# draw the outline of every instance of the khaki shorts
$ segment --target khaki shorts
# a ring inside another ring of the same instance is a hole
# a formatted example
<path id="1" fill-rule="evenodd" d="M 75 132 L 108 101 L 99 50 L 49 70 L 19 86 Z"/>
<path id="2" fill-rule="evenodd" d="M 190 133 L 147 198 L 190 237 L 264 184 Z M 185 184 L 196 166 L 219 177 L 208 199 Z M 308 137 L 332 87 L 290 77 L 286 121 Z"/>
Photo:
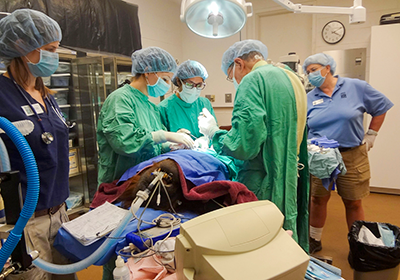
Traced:
<path id="1" fill-rule="evenodd" d="M 359 200 L 369 195 L 370 191 L 370 168 L 366 146 L 365 144 L 340 153 L 341 154 L 347 171 L 346 175 L 339 175 L 336 181 L 336 188 L 338 193 L 343 199 L 350 200 Z M 323 197 L 329 195 L 330 191 L 332 188 L 332 183 L 329 187 L 329 192 L 323 186 L 321 180 L 311 174 L 311 195 L 317 197 Z"/>

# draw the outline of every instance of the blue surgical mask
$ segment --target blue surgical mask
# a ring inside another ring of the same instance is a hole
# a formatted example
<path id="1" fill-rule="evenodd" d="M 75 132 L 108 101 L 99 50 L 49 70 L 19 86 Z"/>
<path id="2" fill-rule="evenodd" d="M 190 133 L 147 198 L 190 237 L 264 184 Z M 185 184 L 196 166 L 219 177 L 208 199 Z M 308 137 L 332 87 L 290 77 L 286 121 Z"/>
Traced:
<path id="1" fill-rule="evenodd" d="M 189 89 L 184 86 L 183 85 L 182 90 L 179 94 L 180 98 L 187 103 L 191 104 L 192 103 L 196 101 L 200 95 L 201 91 L 201 89 L 196 89 L 198 88 L 194 87 L 191 89 Z"/>
<path id="2" fill-rule="evenodd" d="M 324 82 L 326 78 L 327 74 L 324 76 L 321 75 L 321 70 L 320 70 L 312 72 L 308 76 L 309 82 L 316 87 L 320 87 Z"/>
<path id="3" fill-rule="evenodd" d="M 233 80 L 232 78 L 233 82 L 234 85 L 236 91 L 237 89 L 239 85 L 240 84 L 236 81 L 235 76 L 235 65 L 233 68 Z"/>
<path id="4" fill-rule="evenodd" d="M 39 49 L 41 50 L 36 50 L 40 52 L 40 59 L 38 63 L 34 63 L 30 62 L 27 63 L 29 69 L 33 76 L 38 77 L 48 77 L 52 75 L 57 70 L 59 63 L 59 57 L 58 53 L 50 52 L 45 50 Z"/>
<path id="5" fill-rule="evenodd" d="M 158 97 L 163 96 L 167 93 L 170 88 L 170 84 L 169 84 L 159 77 L 158 78 L 157 82 L 153 85 L 151 85 L 147 84 L 147 88 L 148 94 L 152 97 Z"/>

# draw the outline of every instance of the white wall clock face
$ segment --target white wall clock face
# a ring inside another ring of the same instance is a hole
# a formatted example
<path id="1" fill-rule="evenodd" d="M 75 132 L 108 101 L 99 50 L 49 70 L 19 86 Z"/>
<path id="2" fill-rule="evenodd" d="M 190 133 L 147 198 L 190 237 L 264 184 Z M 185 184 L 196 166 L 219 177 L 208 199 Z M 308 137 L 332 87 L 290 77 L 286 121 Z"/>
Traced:
<path id="1" fill-rule="evenodd" d="M 323 27 L 322 32 L 322 36 L 325 42 L 329 44 L 335 44 L 341 41 L 343 38 L 345 34 L 345 28 L 343 24 L 339 21 L 334 20 L 329 22 Z"/>

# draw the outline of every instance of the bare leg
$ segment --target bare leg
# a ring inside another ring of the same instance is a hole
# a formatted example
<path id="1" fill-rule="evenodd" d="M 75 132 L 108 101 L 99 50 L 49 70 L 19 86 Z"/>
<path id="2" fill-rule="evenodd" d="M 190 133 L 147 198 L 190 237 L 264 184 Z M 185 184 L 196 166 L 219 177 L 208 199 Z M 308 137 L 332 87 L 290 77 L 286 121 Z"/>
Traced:
<path id="1" fill-rule="evenodd" d="M 330 193 L 328 196 L 320 197 L 311 196 L 310 211 L 310 224 L 312 227 L 319 228 L 323 228 L 326 220 L 327 214 L 327 205 L 330 198 Z"/>
<path id="2" fill-rule="evenodd" d="M 346 219 L 348 227 L 349 231 L 350 230 L 353 223 L 357 220 L 363 220 L 365 219 L 364 212 L 362 205 L 362 200 L 350 200 L 342 199 L 346 209 Z"/>

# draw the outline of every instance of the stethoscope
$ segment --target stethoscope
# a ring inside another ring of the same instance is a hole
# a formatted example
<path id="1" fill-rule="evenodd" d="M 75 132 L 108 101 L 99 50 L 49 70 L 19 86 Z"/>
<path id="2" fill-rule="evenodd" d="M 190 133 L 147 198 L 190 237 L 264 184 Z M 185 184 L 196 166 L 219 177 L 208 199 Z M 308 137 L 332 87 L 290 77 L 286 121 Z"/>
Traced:
<path id="1" fill-rule="evenodd" d="M 39 125 L 41 126 L 42 132 L 41 137 L 42 141 L 46 144 L 51 144 L 54 140 L 54 136 L 44 128 L 42 121 L 42 120 L 30 101 L 19 85 L 18 85 L 14 79 L 10 70 L 11 69 L 8 69 L 8 73 L 11 79 L 21 95 L 22 95 L 27 102 L 33 113 L 34 113 L 38 120 Z M 64 118 L 59 110 L 54 107 L 52 100 L 47 97 L 46 97 L 53 110 L 56 114 L 57 116 L 68 129 L 69 129 L 75 126 L 75 123 L 72 123 L 72 125 L 68 125 Z"/>

